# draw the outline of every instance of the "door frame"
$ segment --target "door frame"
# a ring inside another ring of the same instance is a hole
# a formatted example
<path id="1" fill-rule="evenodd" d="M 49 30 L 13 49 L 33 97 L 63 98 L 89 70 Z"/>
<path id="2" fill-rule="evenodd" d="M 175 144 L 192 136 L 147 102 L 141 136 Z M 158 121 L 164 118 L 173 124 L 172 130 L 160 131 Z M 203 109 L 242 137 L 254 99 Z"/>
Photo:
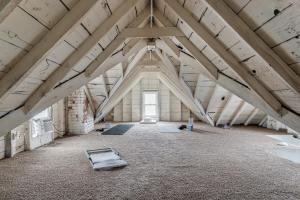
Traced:
<path id="1" fill-rule="evenodd" d="M 142 93 L 142 115 L 144 120 L 146 116 L 145 113 L 145 95 L 143 94 L 155 94 L 156 96 L 156 115 L 154 116 L 148 116 L 146 117 L 150 117 L 157 120 L 159 119 L 159 103 L 158 94 L 159 94 L 157 90 L 144 90 Z"/>

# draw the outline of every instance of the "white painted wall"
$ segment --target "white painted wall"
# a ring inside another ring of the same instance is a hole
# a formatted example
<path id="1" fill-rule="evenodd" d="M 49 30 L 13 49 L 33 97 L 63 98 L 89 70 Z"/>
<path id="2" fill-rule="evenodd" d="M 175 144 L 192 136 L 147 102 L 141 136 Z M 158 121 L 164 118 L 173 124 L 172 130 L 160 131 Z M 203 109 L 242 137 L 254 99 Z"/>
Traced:
<path id="1" fill-rule="evenodd" d="M 1 137 L 0 138 L 0 159 L 3 159 L 5 156 L 5 137 L 3 136 Z"/>
<path id="2" fill-rule="evenodd" d="M 141 106 L 142 102 L 140 101 L 142 101 L 141 96 L 141 84 L 137 84 L 132 90 L 131 92 L 132 98 L 132 121 L 136 122 L 141 120 Z"/>
<path id="3" fill-rule="evenodd" d="M 123 99 L 123 121 L 132 121 L 132 96 L 131 92 L 132 94 L 131 90 Z"/>
<path id="4" fill-rule="evenodd" d="M 141 80 L 117 105 L 113 109 L 105 118 L 106 122 L 110 120 L 121 122 L 119 121 L 133 121 L 137 122 L 142 120 L 143 113 L 142 112 L 142 107 L 143 101 L 142 97 L 143 91 L 157 91 L 158 93 L 159 120 L 164 121 L 188 121 L 188 117 L 194 117 L 195 121 L 197 119 L 186 106 L 184 106 L 180 100 L 163 84 L 159 80 L 158 78 L 150 76 Z"/>
<path id="5" fill-rule="evenodd" d="M 161 84 L 160 85 L 160 120 L 163 121 L 170 121 L 170 97 L 171 93 L 167 87 L 165 85 Z"/>

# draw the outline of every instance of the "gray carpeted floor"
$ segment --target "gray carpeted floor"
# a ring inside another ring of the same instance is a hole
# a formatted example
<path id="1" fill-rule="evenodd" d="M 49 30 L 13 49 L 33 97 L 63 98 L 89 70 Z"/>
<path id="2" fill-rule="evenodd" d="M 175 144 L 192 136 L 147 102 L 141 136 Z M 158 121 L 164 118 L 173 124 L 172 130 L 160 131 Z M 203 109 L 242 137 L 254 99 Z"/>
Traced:
<path id="1" fill-rule="evenodd" d="M 121 135 L 125 134 L 128 130 L 134 126 L 133 124 L 119 124 L 103 132 L 102 135 Z"/>
<path id="2" fill-rule="evenodd" d="M 252 199 L 300 199 L 300 165 L 278 157 L 274 156 L 272 152 L 277 142 L 271 138 L 264 135 L 269 133 L 258 133 L 244 129 L 225 130 L 211 129 L 200 127 L 203 132 L 199 133 L 191 133 L 185 132 L 177 134 L 159 133 L 158 125 L 141 125 L 137 124 L 122 136 L 105 136 L 94 134 L 66 138 L 57 140 L 55 144 L 40 148 L 34 151 L 21 153 L 13 158 L 0 161 L 0 198 L 5 200 L 16 199 L 41 200 L 74 199 Z M 87 160 L 84 151 L 87 149 L 102 148 L 111 146 L 120 152 L 129 165 L 125 168 L 113 171 L 94 171 Z M 217 131 L 216 135 L 202 130 Z"/>

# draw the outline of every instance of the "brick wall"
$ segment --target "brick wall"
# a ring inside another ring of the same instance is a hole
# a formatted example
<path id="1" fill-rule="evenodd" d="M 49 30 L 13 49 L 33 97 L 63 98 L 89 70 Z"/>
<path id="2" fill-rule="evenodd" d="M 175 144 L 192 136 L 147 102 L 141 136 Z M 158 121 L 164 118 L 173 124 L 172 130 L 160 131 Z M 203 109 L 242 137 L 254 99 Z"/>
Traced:
<path id="1" fill-rule="evenodd" d="M 84 134 L 89 132 L 93 130 L 94 128 L 94 119 L 93 114 L 89 105 L 89 103 L 83 88 L 80 88 L 71 95 L 68 98 L 67 102 L 68 120 L 68 132 L 75 134 Z"/>

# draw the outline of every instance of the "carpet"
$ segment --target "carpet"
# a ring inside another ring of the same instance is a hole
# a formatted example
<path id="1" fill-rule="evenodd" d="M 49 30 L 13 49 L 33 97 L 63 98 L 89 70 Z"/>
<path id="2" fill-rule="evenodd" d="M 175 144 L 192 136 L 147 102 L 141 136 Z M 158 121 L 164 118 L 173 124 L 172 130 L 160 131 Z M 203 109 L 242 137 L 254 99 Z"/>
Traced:
<path id="1" fill-rule="evenodd" d="M 295 163 L 300 164 L 300 140 L 295 138 L 291 135 L 266 135 L 276 140 L 280 141 L 281 142 L 277 144 L 279 145 L 274 149 L 273 154 L 277 156 L 291 161 Z"/>
<path id="2" fill-rule="evenodd" d="M 159 125 L 159 131 L 162 133 L 180 133 L 180 131 L 176 125 Z"/>
<path id="3" fill-rule="evenodd" d="M 113 127 L 102 133 L 102 135 L 121 135 L 125 134 L 128 130 L 134 126 L 133 124 L 121 124 L 117 125 Z"/>

